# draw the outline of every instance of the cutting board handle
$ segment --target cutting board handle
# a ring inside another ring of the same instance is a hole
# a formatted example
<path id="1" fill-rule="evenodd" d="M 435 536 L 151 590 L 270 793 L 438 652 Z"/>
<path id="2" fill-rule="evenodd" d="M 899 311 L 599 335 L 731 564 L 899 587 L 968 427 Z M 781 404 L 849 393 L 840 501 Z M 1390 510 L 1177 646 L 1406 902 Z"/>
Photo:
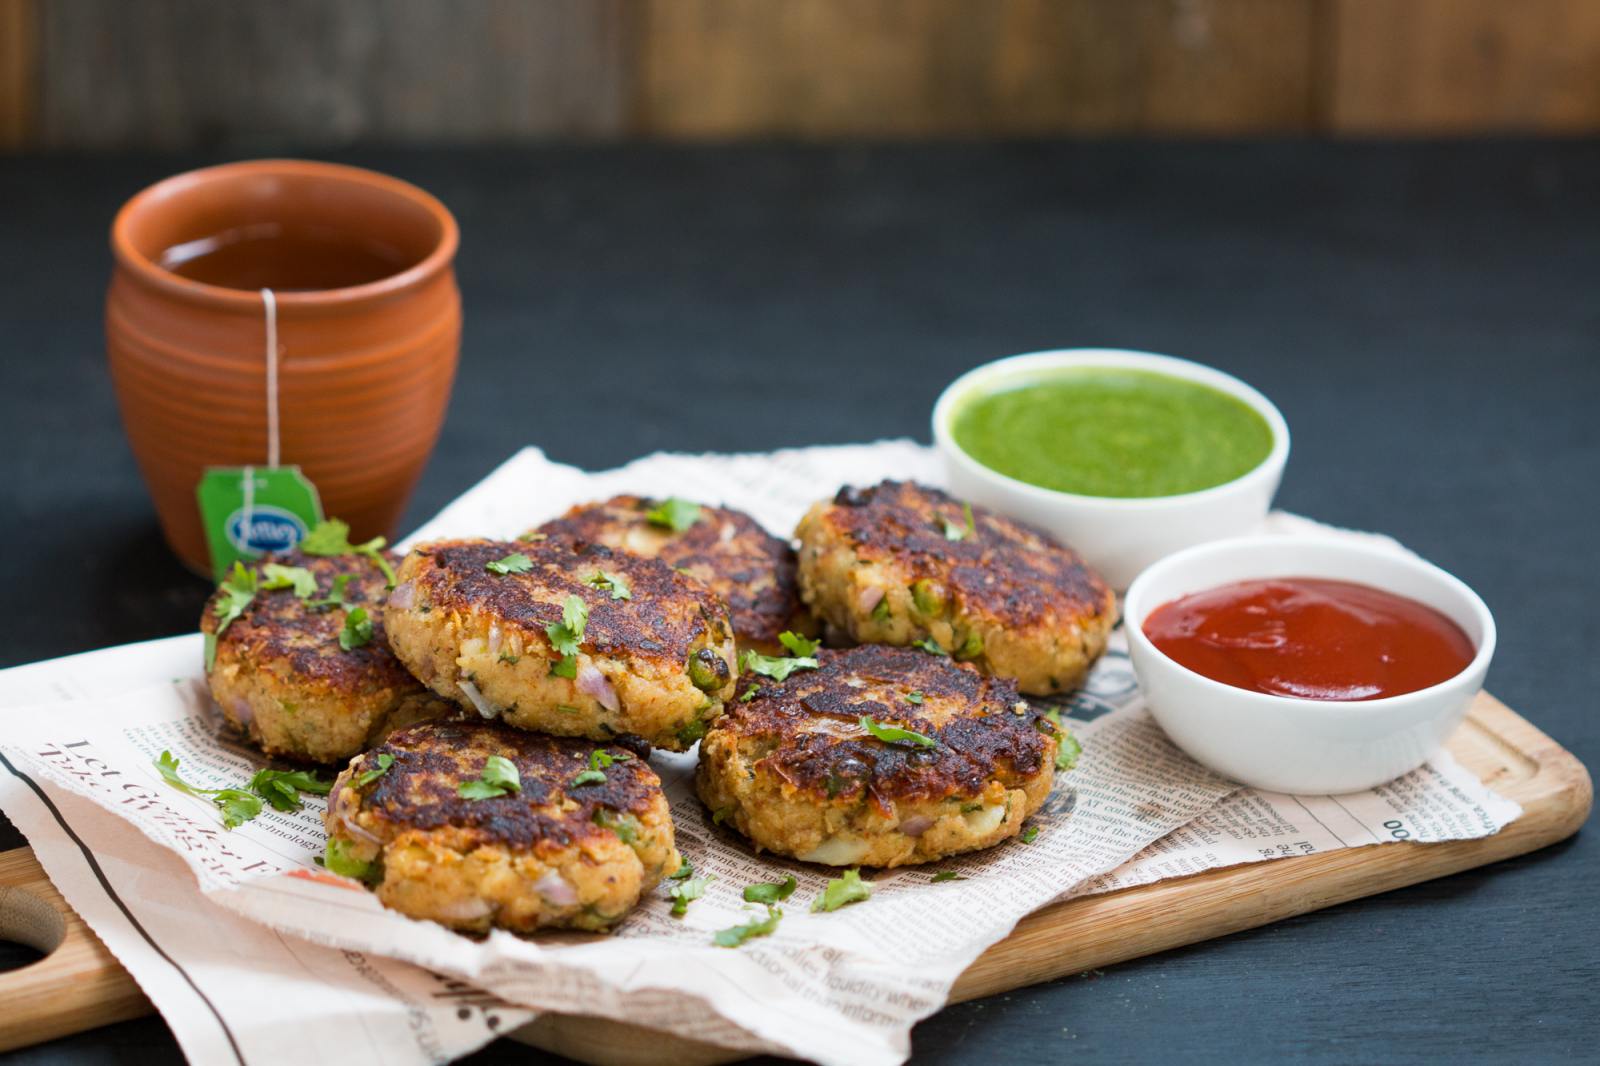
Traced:
<path id="1" fill-rule="evenodd" d="M 0 1051 L 10 1050 L 150 1013 L 155 1009 L 123 968 L 51 884 L 29 848 L 0 852 L 0 938 L 34 947 L 46 955 L 41 960 L 0 975 Z"/>

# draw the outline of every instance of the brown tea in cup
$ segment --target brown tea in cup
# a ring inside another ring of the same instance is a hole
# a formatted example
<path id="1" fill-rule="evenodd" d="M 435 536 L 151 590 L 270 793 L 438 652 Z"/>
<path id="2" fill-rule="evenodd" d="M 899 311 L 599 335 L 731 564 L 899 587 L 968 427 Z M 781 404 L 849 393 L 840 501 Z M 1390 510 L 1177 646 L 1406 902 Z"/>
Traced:
<path id="1" fill-rule="evenodd" d="M 279 448 L 283 465 L 298 465 L 317 487 L 326 512 L 349 521 L 355 539 L 392 534 L 442 426 L 458 355 L 461 311 L 452 266 L 458 238 L 454 219 L 438 200 L 407 182 L 357 168 L 291 159 L 229 164 L 179 175 L 142 191 L 119 211 L 110 236 L 116 263 L 106 305 L 108 357 L 125 427 L 169 543 L 189 567 L 205 572 L 209 558 L 194 492 L 206 467 L 266 465 L 269 453 L 264 289 L 274 290 Z"/>
<path id="2" fill-rule="evenodd" d="M 266 220 L 241 226 L 168 247 L 160 256 L 157 264 L 167 271 L 209 285 L 252 291 L 271 289 L 278 293 L 346 288 L 372 283 L 401 272 L 416 263 L 412 255 L 380 238 L 349 229 Z"/>

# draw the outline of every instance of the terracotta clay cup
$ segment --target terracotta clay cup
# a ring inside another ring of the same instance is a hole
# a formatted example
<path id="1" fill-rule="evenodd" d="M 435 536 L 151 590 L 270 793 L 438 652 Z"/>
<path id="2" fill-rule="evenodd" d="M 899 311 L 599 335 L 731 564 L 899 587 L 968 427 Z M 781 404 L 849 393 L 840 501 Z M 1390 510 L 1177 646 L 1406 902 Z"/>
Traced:
<path id="1" fill-rule="evenodd" d="M 109 364 L 126 431 L 170 546 L 189 567 L 209 573 L 208 551 L 195 498 L 196 486 L 208 466 L 266 465 L 268 455 L 265 305 L 260 292 L 208 284 L 163 269 L 162 255 L 172 248 L 261 225 L 307 228 L 379 242 L 396 254 L 396 272 L 365 284 L 310 291 L 275 291 L 281 463 L 300 465 L 321 494 L 325 513 L 348 520 L 358 542 L 380 534 L 391 537 L 441 429 L 458 359 L 461 315 L 452 265 L 458 242 L 456 222 L 442 203 L 414 185 L 367 170 L 318 162 L 269 160 L 228 164 L 174 176 L 135 195 L 117 215 L 110 234 L 115 266 L 105 308 Z"/>

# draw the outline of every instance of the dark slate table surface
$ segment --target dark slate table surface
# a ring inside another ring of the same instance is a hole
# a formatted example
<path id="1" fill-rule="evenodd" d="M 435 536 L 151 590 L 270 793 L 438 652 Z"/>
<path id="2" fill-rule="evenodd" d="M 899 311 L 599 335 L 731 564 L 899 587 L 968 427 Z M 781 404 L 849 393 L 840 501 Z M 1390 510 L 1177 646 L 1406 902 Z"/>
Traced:
<path id="1" fill-rule="evenodd" d="M 736 450 L 926 434 L 931 401 L 953 375 L 989 358 L 1044 347 L 1102 345 L 1158 350 L 1209 362 L 1250 380 L 1278 402 L 1296 436 L 1279 504 L 1333 523 L 1388 532 L 1477 587 L 1497 614 L 1501 640 L 1488 687 L 1592 766 L 1599 759 L 1600 561 L 1600 142 L 1433 145 L 1108 143 L 914 147 L 583 148 L 345 153 L 338 158 L 396 173 L 435 191 L 459 216 L 466 328 L 449 422 L 406 518 L 413 527 L 523 444 L 538 444 L 559 460 L 601 469 L 657 449 Z M 916 1028 L 915 1057 L 927 1062 L 1257 1060 L 1289 1056 L 1317 1063 L 1566 1060 L 1596 1055 L 1600 841 L 1591 831 L 1534 855 L 1176 951 L 950 1009 Z M 0 244 L 8 264 L 0 290 L 0 462 L 6 550 L 0 554 L 0 667 L 192 628 L 207 589 L 167 555 L 122 434 L 102 357 L 101 302 L 109 265 L 104 233 L 117 204 L 150 181 L 212 158 L 0 159 Z M 161 1022 L 151 1017 L 18 1052 L 15 1063 L 168 1061 L 179 1052 Z M 503 1041 L 473 1061 L 526 1062 L 543 1056 Z M 0 821 L 0 849 L 22 841 Z"/>

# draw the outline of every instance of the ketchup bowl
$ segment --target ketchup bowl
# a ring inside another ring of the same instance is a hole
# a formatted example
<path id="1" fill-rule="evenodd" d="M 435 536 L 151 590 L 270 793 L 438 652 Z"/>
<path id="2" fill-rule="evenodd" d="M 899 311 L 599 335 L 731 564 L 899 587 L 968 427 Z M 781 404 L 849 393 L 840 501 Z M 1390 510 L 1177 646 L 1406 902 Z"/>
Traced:
<path id="1" fill-rule="evenodd" d="M 1151 712 L 1174 742 L 1206 766 L 1251 786 L 1284 793 L 1325 794 L 1366 790 L 1415 769 L 1438 751 L 1459 724 L 1482 685 L 1497 641 L 1494 621 L 1486 605 L 1468 586 L 1443 570 L 1398 549 L 1314 537 L 1252 536 L 1213 542 L 1178 552 L 1146 568 L 1127 590 L 1123 614 L 1133 667 Z M 1354 583 L 1398 596 L 1440 613 L 1465 635 L 1473 650 L 1469 661 L 1455 675 L 1415 691 L 1369 699 L 1315 699 L 1254 690 L 1215 680 L 1180 663 L 1157 647 L 1144 628 L 1153 611 L 1182 598 L 1239 582 L 1293 578 L 1318 579 Z"/>

